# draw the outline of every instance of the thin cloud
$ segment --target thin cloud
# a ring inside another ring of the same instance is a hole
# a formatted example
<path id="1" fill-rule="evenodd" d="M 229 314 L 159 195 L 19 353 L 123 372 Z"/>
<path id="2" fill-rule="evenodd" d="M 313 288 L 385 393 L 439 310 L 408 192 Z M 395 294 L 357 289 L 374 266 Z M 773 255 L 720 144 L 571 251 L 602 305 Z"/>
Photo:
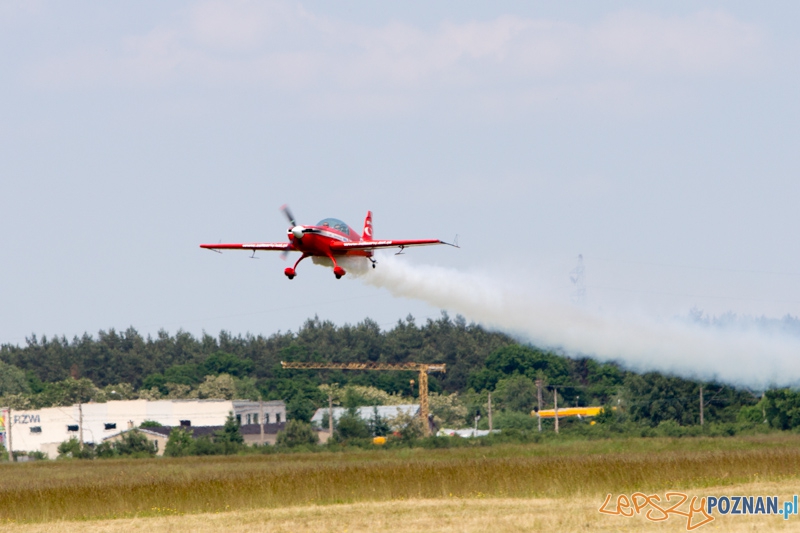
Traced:
<path id="1" fill-rule="evenodd" d="M 590 24 L 508 15 L 465 23 L 443 22 L 431 31 L 400 22 L 370 27 L 319 15 L 286 2 L 235 2 L 204 2 L 177 16 L 175 23 L 160 25 L 142 34 L 123 37 L 117 42 L 97 42 L 93 47 L 63 51 L 38 64 L 31 72 L 32 81 L 47 88 L 125 86 L 157 87 L 188 83 L 207 87 L 243 86 L 304 93 L 307 102 L 335 101 L 346 92 L 374 102 L 402 99 L 404 108 L 410 99 L 423 103 L 431 92 L 482 92 L 490 109 L 497 97 L 518 106 L 535 105 L 541 95 L 556 89 L 590 104 L 598 88 L 623 88 L 619 98 L 630 99 L 630 87 L 660 76 L 747 75 L 765 56 L 765 39 L 761 29 L 723 12 L 705 11 L 682 17 L 666 17 L 640 12 L 620 12 Z"/>

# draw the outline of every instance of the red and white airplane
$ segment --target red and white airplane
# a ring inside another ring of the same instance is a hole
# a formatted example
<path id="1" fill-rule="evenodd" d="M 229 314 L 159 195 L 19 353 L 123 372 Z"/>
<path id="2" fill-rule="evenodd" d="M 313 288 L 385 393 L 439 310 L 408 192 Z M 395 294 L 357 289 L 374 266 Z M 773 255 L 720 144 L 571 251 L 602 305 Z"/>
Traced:
<path id="1" fill-rule="evenodd" d="M 285 204 L 281 208 L 291 225 L 287 232 L 289 243 L 241 243 L 219 244 L 201 244 L 200 247 L 216 251 L 229 249 L 238 250 L 258 251 L 263 250 L 284 252 L 297 251 L 303 253 L 293 267 L 286 268 L 284 273 L 290 280 L 295 278 L 297 265 L 307 257 L 327 258 L 332 262 L 334 275 L 338 280 L 347 272 L 337 264 L 337 258 L 352 256 L 367 257 L 375 269 L 376 261 L 373 257 L 374 250 L 384 248 L 399 248 L 401 253 L 405 247 L 443 244 L 458 247 L 456 242 L 452 244 L 436 239 L 394 240 L 373 240 L 372 221 L 372 213 L 368 210 L 362 234 L 358 235 L 355 230 L 340 220 L 328 217 L 315 225 L 298 225 L 288 208 Z"/>

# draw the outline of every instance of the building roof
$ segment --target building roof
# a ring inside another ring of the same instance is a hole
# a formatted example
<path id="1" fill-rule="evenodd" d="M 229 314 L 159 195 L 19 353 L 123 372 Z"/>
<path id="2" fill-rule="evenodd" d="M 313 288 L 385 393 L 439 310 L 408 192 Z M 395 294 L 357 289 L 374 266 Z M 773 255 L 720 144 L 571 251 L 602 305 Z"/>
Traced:
<path id="1" fill-rule="evenodd" d="M 260 401 L 242 400 L 233 400 L 233 405 L 239 407 L 239 406 L 256 407 L 260 407 Z M 263 401 L 263 407 L 285 407 L 285 402 L 282 400 L 270 400 L 268 401 Z"/>
<path id="2" fill-rule="evenodd" d="M 131 431 L 138 431 L 142 433 L 150 435 L 154 437 L 161 437 L 165 436 L 164 434 L 155 430 L 161 428 L 134 428 L 130 429 L 126 429 L 104 437 L 101 440 L 105 441 L 123 434 L 127 433 Z"/>
<path id="3" fill-rule="evenodd" d="M 400 404 L 400 405 L 360 407 L 356 409 L 357 416 L 363 420 L 371 420 L 374 415 L 374 410 L 377 409 L 379 418 L 391 418 L 396 416 L 400 413 L 416 416 L 419 411 L 419 405 L 415 404 Z M 325 415 L 329 413 L 329 408 L 322 408 L 317 410 L 311 419 L 312 424 L 321 424 Z M 338 421 L 341 416 L 349 410 L 340 406 L 333 408 L 333 415 L 334 421 Z"/>
<path id="4" fill-rule="evenodd" d="M 191 431 L 194 438 L 198 438 L 204 436 L 212 436 L 216 432 L 222 430 L 225 426 L 180 426 L 181 428 Z M 260 435 L 260 424 L 246 424 L 239 427 L 241 435 Z M 264 424 L 264 434 L 275 434 L 285 428 L 285 422 L 278 423 Z M 168 437 L 173 427 L 167 426 L 161 426 L 163 427 L 146 428 L 147 431 Z"/>
<path id="5" fill-rule="evenodd" d="M 437 432 L 437 436 L 447 436 L 451 437 L 456 436 L 464 438 L 484 437 L 489 435 L 491 433 L 500 433 L 500 430 L 491 430 L 493 431 L 485 430 L 463 429 L 441 429 Z"/>

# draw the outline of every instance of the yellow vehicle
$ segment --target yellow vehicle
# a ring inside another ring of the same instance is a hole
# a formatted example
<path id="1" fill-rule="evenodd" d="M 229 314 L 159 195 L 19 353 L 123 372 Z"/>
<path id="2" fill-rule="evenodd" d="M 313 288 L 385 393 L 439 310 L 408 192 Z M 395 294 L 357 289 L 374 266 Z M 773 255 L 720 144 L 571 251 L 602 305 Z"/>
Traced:
<path id="1" fill-rule="evenodd" d="M 589 417 L 597 416 L 599 414 L 603 411 L 603 407 L 571 407 L 566 408 L 558 408 L 558 418 L 570 416 Z M 541 418 L 555 418 L 555 409 L 546 409 L 548 410 L 534 411 L 531 412 L 531 416 L 538 416 Z"/>

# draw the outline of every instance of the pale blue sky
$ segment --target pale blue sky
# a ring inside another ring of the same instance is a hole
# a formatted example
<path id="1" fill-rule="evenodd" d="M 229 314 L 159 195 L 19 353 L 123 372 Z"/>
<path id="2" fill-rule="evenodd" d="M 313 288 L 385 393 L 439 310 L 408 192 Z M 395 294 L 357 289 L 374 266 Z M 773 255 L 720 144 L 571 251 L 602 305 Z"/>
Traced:
<path id="1" fill-rule="evenodd" d="M 286 227 L 278 206 L 288 202 L 299 220 L 312 223 L 331 215 L 359 228 L 367 208 L 374 211 L 377 237 L 461 239 L 462 249 L 428 248 L 410 251 L 404 260 L 525 281 L 532 277 L 570 297 L 569 272 L 580 252 L 585 256 L 589 306 L 638 308 L 656 316 L 671 316 L 697 306 L 711 313 L 800 314 L 800 253 L 797 242 L 800 159 L 798 6 L 794 3 L 696 2 L 569 2 L 430 3 L 426 2 L 0 2 L 0 342 L 23 343 L 27 334 L 72 335 L 132 325 L 143 333 L 177 330 L 266 334 L 298 327 L 313 314 L 342 324 L 370 317 L 386 327 L 410 313 L 422 319 L 440 312 L 422 303 L 399 299 L 349 278 L 337 282 L 329 270 L 303 262 L 294 281 L 287 282 L 279 255 L 263 253 L 257 262 L 234 252 L 220 256 L 198 249 L 199 242 L 284 240 Z"/>

